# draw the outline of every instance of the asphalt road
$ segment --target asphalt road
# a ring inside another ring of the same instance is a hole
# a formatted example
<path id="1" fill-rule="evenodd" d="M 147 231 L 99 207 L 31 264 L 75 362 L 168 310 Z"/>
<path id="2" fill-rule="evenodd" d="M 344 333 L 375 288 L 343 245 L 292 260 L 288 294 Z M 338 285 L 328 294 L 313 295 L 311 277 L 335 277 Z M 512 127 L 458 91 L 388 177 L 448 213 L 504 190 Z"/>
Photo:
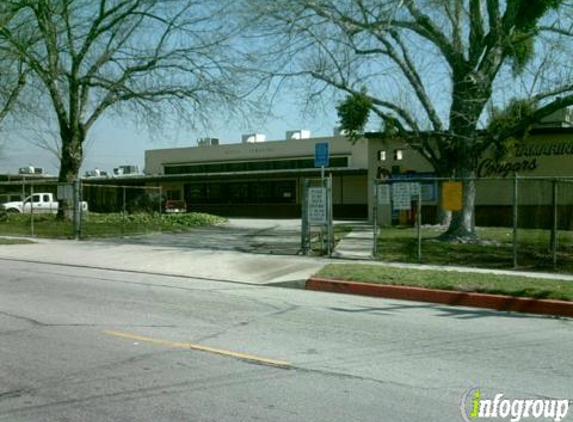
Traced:
<path id="1" fill-rule="evenodd" d="M 0 260 L 0 421 L 266 421 L 327 422 L 358 421 L 461 421 L 460 400 L 465 391 L 476 387 L 518 398 L 573 398 L 573 320 L 511 315 L 490 311 L 221 282 L 166 277 Z"/>

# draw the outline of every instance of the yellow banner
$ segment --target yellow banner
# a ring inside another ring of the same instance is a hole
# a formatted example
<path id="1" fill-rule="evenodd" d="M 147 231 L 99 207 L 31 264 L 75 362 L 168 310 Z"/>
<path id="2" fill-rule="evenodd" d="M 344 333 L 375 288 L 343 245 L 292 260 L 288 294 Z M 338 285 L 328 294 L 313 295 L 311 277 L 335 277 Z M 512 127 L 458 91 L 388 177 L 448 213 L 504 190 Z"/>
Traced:
<path id="1" fill-rule="evenodd" d="M 462 210 L 463 205 L 462 194 L 462 182 L 443 182 L 442 187 L 442 206 L 443 210 L 450 211 L 458 211 Z"/>

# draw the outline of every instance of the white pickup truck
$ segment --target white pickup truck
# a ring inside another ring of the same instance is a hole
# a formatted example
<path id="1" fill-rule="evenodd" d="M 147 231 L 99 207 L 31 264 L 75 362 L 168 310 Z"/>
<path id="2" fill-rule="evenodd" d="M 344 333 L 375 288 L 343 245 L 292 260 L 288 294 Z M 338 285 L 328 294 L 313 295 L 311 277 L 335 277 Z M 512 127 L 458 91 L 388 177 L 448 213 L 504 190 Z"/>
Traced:
<path id="1" fill-rule="evenodd" d="M 4 203 L 2 207 L 6 212 L 19 213 L 28 213 L 32 212 L 37 213 L 50 213 L 54 214 L 57 213 L 59 204 L 52 193 L 36 193 L 20 201 L 16 201 Z M 83 213 L 88 211 L 88 203 L 82 200 L 81 204 Z"/>

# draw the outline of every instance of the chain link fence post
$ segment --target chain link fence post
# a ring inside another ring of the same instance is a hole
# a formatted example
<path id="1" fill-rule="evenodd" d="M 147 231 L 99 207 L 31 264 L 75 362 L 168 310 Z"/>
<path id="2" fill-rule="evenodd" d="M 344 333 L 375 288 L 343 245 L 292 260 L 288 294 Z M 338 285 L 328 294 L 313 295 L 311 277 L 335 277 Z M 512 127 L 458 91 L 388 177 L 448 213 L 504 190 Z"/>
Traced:
<path id="1" fill-rule="evenodd" d="M 73 196 L 73 218 L 74 236 L 75 240 L 80 240 L 81 224 L 81 210 L 80 187 L 80 183 L 78 179 L 77 179 L 72 182 Z"/>
<path id="2" fill-rule="evenodd" d="M 34 217 L 34 186 L 32 183 L 30 186 L 30 233 L 32 237 L 35 236 Z M 25 212 L 25 204 L 24 202 L 22 211 Z"/>
<path id="3" fill-rule="evenodd" d="M 377 245 L 378 223 L 378 184 L 375 179 L 373 182 L 374 196 L 374 201 L 372 209 L 373 215 L 372 222 L 373 220 L 373 235 L 372 254 L 372 258 L 376 260 L 377 252 Z"/>
<path id="4" fill-rule="evenodd" d="M 558 231 L 558 183 L 557 179 L 552 181 L 552 206 L 553 210 L 552 215 L 552 227 L 550 239 L 552 253 L 553 269 L 556 270 L 557 266 Z"/>
<path id="5" fill-rule="evenodd" d="M 310 238 L 309 232 L 308 213 L 307 205 L 308 185 L 308 179 L 301 179 L 301 238 L 301 250 L 303 255 L 308 255 Z"/>
<path id="6" fill-rule="evenodd" d="M 417 228 L 417 232 L 418 252 L 417 250 L 418 258 L 418 262 L 420 263 L 422 259 L 422 202 L 421 185 L 418 181 L 419 186 L 418 189 L 417 213 L 416 220 Z"/>
<path id="7" fill-rule="evenodd" d="M 512 200 L 513 204 L 513 215 L 512 217 L 513 229 L 512 233 L 513 237 L 513 267 L 514 269 L 518 267 L 518 203 L 519 193 L 518 174 L 514 172 L 513 185 L 513 196 Z"/>
<path id="8" fill-rule="evenodd" d="M 331 257 L 334 249 L 334 237 L 333 214 L 332 187 L 332 174 L 331 172 L 326 180 L 327 204 L 327 240 L 328 244 L 327 249 L 327 253 L 329 258 Z"/>

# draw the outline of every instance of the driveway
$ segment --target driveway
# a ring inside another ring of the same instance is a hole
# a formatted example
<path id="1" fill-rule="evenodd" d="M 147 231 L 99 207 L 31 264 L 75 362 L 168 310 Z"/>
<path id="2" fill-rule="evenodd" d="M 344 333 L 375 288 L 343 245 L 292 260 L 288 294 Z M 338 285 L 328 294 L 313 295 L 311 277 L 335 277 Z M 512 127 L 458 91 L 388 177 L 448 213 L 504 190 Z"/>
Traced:
<path id="1" fill-rule="evenodd" d="M 266 219 L 232 218 L 227 223 L 217 226 L 201 227 L 188 232 L 171 233 L 111 239 L 108 241 L 123 244 L 137 244 L 183 248 L 220 250 L 263 254 L 296 255 L 300 253 L 301 235 L 301 219 Z"/>

